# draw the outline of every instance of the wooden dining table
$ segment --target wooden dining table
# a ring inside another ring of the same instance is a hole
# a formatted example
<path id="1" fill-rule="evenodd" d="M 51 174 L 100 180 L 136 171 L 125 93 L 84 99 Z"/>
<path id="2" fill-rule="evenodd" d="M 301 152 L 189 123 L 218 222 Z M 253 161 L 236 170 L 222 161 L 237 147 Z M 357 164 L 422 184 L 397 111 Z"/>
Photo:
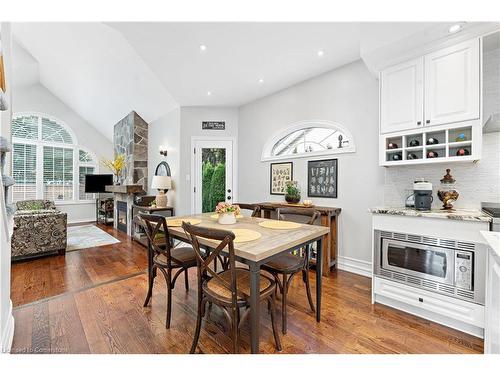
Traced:
<path id="1" fill-rule="evenodd" d="M 198 225 L 211 228 L 227 230 L 238 229 L 249 229 L 260 233 L 261 237 L 255 240 L 246 242 L 234 242 L 235 257 L 237 261 L 248 265 L 250 273 L 250 294 L 249 298 L 250 310 L 250 321 L 251 353 L 259 353 L 260 314 L 259 291 L 261 265 L 284 253 L 299 249 L 312 243 L 317 243 L 317 258 L 320 263 L 316 268 L 316 321 L 320 322 L 321 314 L 322 266 L 321 266 L 324 237 L 329 233 L 329 229 L 322 226 L 302 224 L 296 229 L 272 229 L 261 227 L 259 223 L 270 219 L 247 217 L 239 218 L 236 224 L 228 225 L 218 224 L 217 220 L 211 217 L 214 213 L 207 213 L 198 215 L 180 216 L 171 219 L 198 219 L 202 221 Z M 169 235 L 176 239 L 189 242 L 187 235 L 181 227 L 168 226 Z M 217 243 L 213 241 L 199 238 L 199 243 L 209 251 L 217 247 Z"/>

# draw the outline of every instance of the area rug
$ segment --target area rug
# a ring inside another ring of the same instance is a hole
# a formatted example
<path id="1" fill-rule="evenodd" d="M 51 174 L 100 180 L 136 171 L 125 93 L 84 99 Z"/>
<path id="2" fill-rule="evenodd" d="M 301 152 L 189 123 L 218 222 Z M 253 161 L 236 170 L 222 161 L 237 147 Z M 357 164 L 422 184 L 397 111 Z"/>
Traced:
<path id="1" fill-rule="evenodd" d="M 102 246 L 121 242 L 119 240 L 95 226 L 90 224 L 91 225 L 71 226 L 67 228 L 67 252 L 88 248 Z"/>

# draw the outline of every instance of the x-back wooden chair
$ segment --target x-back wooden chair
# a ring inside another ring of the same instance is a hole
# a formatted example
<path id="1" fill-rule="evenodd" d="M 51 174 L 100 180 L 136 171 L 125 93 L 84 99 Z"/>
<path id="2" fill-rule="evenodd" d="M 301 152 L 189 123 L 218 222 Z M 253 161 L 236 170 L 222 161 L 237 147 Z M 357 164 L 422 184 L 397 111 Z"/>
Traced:
<path id="1" fill-rule="evenodd" d="M 185 283 L 185 290 L 189 291 L 188 273 L 188 269 L 196 266 L 196 259 L 194 250 L 190 247 L 180 247 L 172 248 L 170 238 L 166 221 L 164 216 L 158 215 L 141 213 L 139 216 L 147 236 L 148 240 L 148 268 L 151 267 L 148 271 L 148 290 L 144 305 L 145 308 L 151 300 L 154 281 L 158 269 L 164 275 L 167 285 L 167 305 L 166 328 L 170 328 L 172 297 L 172 290 L 174 289 L 176 281 L 180 274 L 184 271 Z M 177 270 L 173 277 L 172 274 L 173 270 Z"/>
<path id="2" fill-rule="evenodd" d="M 307 296 L 310 308 L 314 313 L 315 309 L 312 298 L 309 277 L 309 265 L 311 249 L 311 245 L 309 245 L 300 250 L 299 254 L 295 255 L 290 253 L 286 253 L 270 261 L 262 266 L 262 268 L 272 274 L 279 287 L 282 297 L 282 332 L 286 335 L 287 327 L 287 293 L 292 279 L 298 272 L 302 272 L 302 277 L 306 287 Z M 311 225 L 322 215 L 313 208 L 305 208 L 285 207 L 277 209 L 277 214 L 278 220 L 285 220 L 290 214 L 309 218 L 306 223 Z M 282 280 L 278 277 L 282 275 Z"/>
<path id="3" fill-rule="evenodd" d="M 261 215 L 261 207 L 258 205 L 254 204 L 240 203 L 236 203 L 240 208 L 241 209 L 248 210 L 252 211 L 251 216 L 252 217 L 260 217 Z"/>
<path id="4" fill-rule="evenodd" d="M 199 339 L 202 320 L 206 310 L 205 306 L 207 302 L 220 306 L 230 328 L 234 354 L 239 352 L 239 330 L 249 313 L 250 281 L 250 272 L 246 269 L 235 267 L 234 241 L 235 237 L 233 233 L 229 231 L 194 226 L 184 222 L 183 228 L 191 240 L 196 255 L 197 269 L 198 295 L 197 321 L 190 353 L 194 353 Z M 270 313 L 276 348 L 281 351 L 281 344 L 274 318 L 276 286 L 275 282 L 265 275 L 261 275 L 260 286 L 260 301 L 267 301 Z M 210 268 L 211 263 L 224 252 L 228 260 L 228 269 L 218 273 Z M 199 240 L 201 238 L 221 242 L 210 252 L 201 251 Z M 240 310 L 242 306 L 246 309 L 240 318 Z"/>

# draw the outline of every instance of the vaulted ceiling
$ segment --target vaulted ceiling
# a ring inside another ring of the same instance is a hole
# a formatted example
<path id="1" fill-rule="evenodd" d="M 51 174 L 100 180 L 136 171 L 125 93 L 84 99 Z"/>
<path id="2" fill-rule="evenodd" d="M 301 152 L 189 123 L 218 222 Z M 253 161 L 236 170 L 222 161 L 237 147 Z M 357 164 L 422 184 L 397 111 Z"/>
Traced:
<path id="1" fill-rule="evenodd" d="M 93 23 L 14 23 L 13 30 L 15 39 L 37 63 L 40 82 L 88 122 L 111 139 L 114 124 L 132 110 L 137 111 L 147 122 L 151 122 L 178 106 L 239 106 L 360 58 L 377 63 L 382 55 L 393 45 L 397 45 L 399 50 L 444 37 L 449 23 L 360 23 L 352 22 L 338 23 L 153 23 L 145 22 Z M 36 72 L 31 60 L 25 56 L 23 65 L 30 67 L 30 75 Z"/>

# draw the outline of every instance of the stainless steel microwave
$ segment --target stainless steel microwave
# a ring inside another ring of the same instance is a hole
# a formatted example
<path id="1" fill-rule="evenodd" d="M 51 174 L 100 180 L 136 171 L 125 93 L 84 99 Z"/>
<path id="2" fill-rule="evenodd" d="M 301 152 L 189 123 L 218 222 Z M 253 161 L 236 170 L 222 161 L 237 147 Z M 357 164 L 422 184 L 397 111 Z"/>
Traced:
<path id="1" fill-rule="evenodd" d="M 475 244 L 445 239 L 398 233 L 376 231 L 375 270 L 376 275 L 421 288 L 434 290 L 439 293 L 450 295 L 454 297 L 482 304 L 484 303 L 484 272 L 479 271 L 485 267 L 485 256 L 483 251 L 477 251 Z"/>

